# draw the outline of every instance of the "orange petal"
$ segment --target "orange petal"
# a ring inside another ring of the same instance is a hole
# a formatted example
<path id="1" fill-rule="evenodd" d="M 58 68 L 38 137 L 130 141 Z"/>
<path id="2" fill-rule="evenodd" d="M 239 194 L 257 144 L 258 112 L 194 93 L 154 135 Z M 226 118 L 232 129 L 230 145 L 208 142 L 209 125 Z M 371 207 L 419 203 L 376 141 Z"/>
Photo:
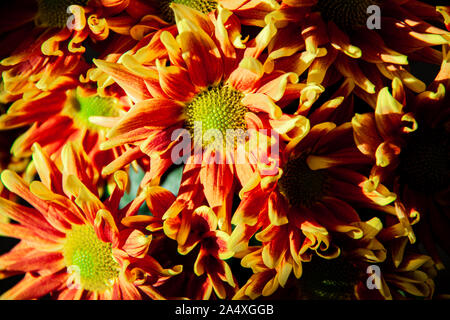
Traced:
<path id="1" fill-rule="evenodd" d="M 124 90 L 131 99 L 135 102 L 143 101 L 152 97 L 148 91 L 145 82 L 141 77 L 137 76 L 129 71 L 121 65 L 115 63 L 94 59 L 93 61 L 99 69 L 111 76 Z"/>
<path id="2" fill-rule="evenodd" d="M 32 157 L 38 174 L 43 184 L 49 189 L 57 193 L 62 193 L 62 175 L 61 173 L 54 163 L 36 142 L 32 147 L 33 153 Z"/>
<path id="3" fill-rule="evenodd" d="M 268 193 L 259 188 L 244 194 L 241 201 L 232 218 L 232 224 L 237 225 L 244 223 L 251 226 L 255 225 L 257 221 L 259 216 L 266 207 L 267 205 L 267 199 Z"/>
<path id="4" fill-rule="evenodd" d="M 64 234 L 59 232 L 50 225 L 44 218 L 40 213 L 33 208 L 29 208 L 0 197 L 0 207 L 1 213 L 25 226 L 32 228 L 36 234 L 40 235 L 45 237 L 47 235 L 52 238 L 64 237 Z"/>
<path id="5" fill-rule="evenodd" d="M 264 94 L 260 93 L 252 93 L 250 94 L 246 94 L 244 98 L 241 100 L 242 104 L 246 106 L 250 109 L 255 112 L 263 112 L 269 115 L 271 119 L 278 119 L 282 116 L 282 111 L 280 107 L 276 105 L 270 97 Z"/>
<path id="6" fill-rule="evenodd" d="M 119 231 L 112 215 L 109 211 L 105 209 L 100 209 L 96 214 L 93 225 L 97 235 L 100 240 L 111 243 L 115 246 L 118 244 Z"/>
<path id="7" fill-rule="evenodd" d="M 375 121 L 375 117 L 373 113 L 367 113 L 363 114 L 355 114 L 352 120 L 352 125 L 354 132 L 354 136 L 355 142 L 359 150 L 364 154 L 372 158 L 374 158 L 376 150 L 382 142 L 382 138 L 379 136 Z"/>
<path id="8" fill-rule="evenodd" d="M 393 142 L 385 141 L 384 142 L 380 144 L 376 150 L 375 154 L 376 160 L 376 165 L 380 167 L 386 167 L 391 164 L 396 162 L 395 161 L 399 156 L 401 149 L 402 148 Z"/>
<path id="9" fill-rule="evenodd" d="M 337 59 L 335 64 L 337 69 L 346 77 L 354 79 L 355 83 L 362 89 L 368 93 L 372 94 L 375 93 L 375 86 L 364 74 L 361 70 L 356 61 L 351 60 L 351 58 L 340 55 Z"/>
<path id="10" fill-rule="evenodd" d="M 166 93 L 168 97 L 175 100 L 184 102 L 192 99 L 196 92 L 195 88 L 190 79 L 188 71 L 180 67 L 176 66 L 164 66 L 157 60 L 156 64 L 159 75 L 159 80 L 162 90 Z"/>
<path id="11" fill-rule="evenodd" d="M 75 197 L 75 202 L 81 209 L 85 215 L 88 221 L 93 224 L 98 211 L 105 208 L 102 202 L 85 186 L 81 182 L 78 178 L 73 175 L 69 175 L 66 180 L 65 187 L 66 192 L 74 197 Z"/>
<path id="12" fill-rule="evenodd" d="M 169 208 L 175 201 L 175 196 L 169 191 L 161 187 L 157 186 L 150 186 L 148 192 L 146 202 L 152 215 L 156 217 L 162 217 Z"/>
<path id="13" fill-rule="evenodd" d="M 213 152 L 208 152 L 205 156 L 202 167 L 200 171 L 200 180 L 204 188 L 205 195 L 211 208 L 219 207 L 224 205 L 226 199 L 232 189 L 233 181 L 233 174 L 228 164 L 224 163 L 214 163 L 215 159 Z"/>
<path id="14" fill-rule="evenodd" d="M 65 272 L 59 272 L 61 273 L 46 275 L 48 276 L 34 276 L 29 273 L 27 273 L 23 279 L 11 289 L 4 293 L 0 298 L 3 300 L 28 300 L 41 298 L 45 296 L 49 293 L 53 292 L 63 286 L 69 275 Z"/>
<path id="15" fill-rule="evenodd" d="M 221 80 L 223 73 L 223 67 L 220 53 L 214 42 L 206 32 L 189 20 L 183 18 L 177 22 L 179 33 L 177 40 L 180 44 L 183 58 L 186 64 L 193 84 L 199 87 L 205 87 L 217 84 Z M 203 68 L 206 64 L 209 68 Z"/>
<path id="16" fill-rule="evenodd" d="M 394 135 L 398 132 L 400 128 L 402 123 L 403 110 L 403 105 L 392 97 L 387 87 L 386 88 L 381 89 L 378 95 L 376 108 L 375 113 L 375 118 L 378 130 L 383 138 L 387 139 Z"/>
<path id="17" fill-rule="evenodd" d="M 260 61 L 252 57 L 244 57 L 240 62 L 238 67 L 232 72 L 229 77 L 228 82 L 232 87 L 242 92 L 251 92 L 258 84 L 259 78 L 260 80 L 264 73 L 263 66 Z"/>
<path id="18" fill-rule="evenodd" d="M 272 192 L 269 198 L 268 205 L 268 212 L 269 218 L 272 224 L 276 226 L 279 226 L 288 223 L 287 212 L 288 205 L 284 199 L 280 194 L 276 192 Z"/>
<path id="19" fill-rule="evenodd" d="M 133 106 L 117 125 L 108 132 L 108 138 L 112 138 L 143 127 L 164 128 L 181 121 L 184 117 L 183 112 L 183 105 L 176 101 L 165 99 L 158 99 L 154 98 L 148 100 L 142 101 Z"/>
<path id="20" fill-rule="evenodd" d="M 137 258 L 143 258 L 147 254 L 150 244 L 152 240 L 152 235 L 146 235 L 138 230 L 133 230 L 129 235 L 126 240 L 122 248 L 131 256 Z"/>
<path id="21" fill-rule="evenodd" d="M 355 46 L 351 45 L 349 37 L 343 32 L 338 28 L 334 22 L 330 21 L 328 24 L 328 29 L 330 36 L 331 45 L 335 48 L 343 52 L 347 55 L 352 58 L 360 58 L 362 54 L 361 49 Z"/>

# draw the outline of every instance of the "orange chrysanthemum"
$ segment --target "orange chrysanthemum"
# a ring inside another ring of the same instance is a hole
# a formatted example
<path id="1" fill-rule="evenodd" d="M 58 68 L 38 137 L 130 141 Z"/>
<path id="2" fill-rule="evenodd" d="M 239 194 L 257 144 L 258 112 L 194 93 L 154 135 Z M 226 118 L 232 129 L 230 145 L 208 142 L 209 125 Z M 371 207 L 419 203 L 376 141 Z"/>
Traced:
<path id="1" fill-rule="evenodd" d="M 96 124 L 96 120 L 108 117 L 117 117 L 129 109 L 128 99 L 109 90 L 109 95 L 99 96 L 96 89 L 87 84 L 78 83 L 78 85 L 56 90 L 40 92 L 34 96 L 20 99 L 14 102 L 9 108 L 6 114 L 0 116 L 0 130 L 8 130 L 19 127 L 32 126 L 16 139 L 11 148 L 11 152 L 16 158 L 25 157 L 31 155 L 31 148 L 34 143 L 39 143 L 54 159 L 60 156 L 63 146 L 70 141 L 75 141 L 81 144 L 90 157 L 98 175 L 106 165 L 123 152 L 123 148 L 117 148 L 113 150 L 103 151 L 99 149 L 100 143 L 105 141 L 106 128 Z"/>
<path id="2" fill-rule="evenodd" d="M 435 284 L 434 279 L 437 275 L 435 265 L 430 257 L 422 254 L 407 252 L 401 264 L 395 266 L 389 261 L 380 265 L 379 290 L 370 290 L 363 280 L 357 285 L 356 292 L 357 299 L 376 300 L 382 299 L 391 300 L 405 300 L 413 298 L 432 299 L 435 289 Z"/>
<path id="3" fill-rule="evenodd" d="M 1 223 L 0 228 L 1 235 L 20 239 L 19 243 L 9 252 L 0 257 L 0 267 L 2 276 L 25 273 L 24 279 L 2 295 L 2 299 L 29 299 L 40 298 L 49 294 L 57 299 L 141 299 L 147 297 L 158 299 L 165 298 L 153 287 L 160 285 L 166 279 L 181 272 L 181 266 L 176 266 L 172 269 L 164 269 L 157 261 L 147 254 L 152 238 L 139 231 L 127 228 L 119 224 L 122 217 L 133 215 L 143 201 L 140 197 L 120 210 L 119 203 L 127 187 L 127 175 L 120 171 L 114 173 L 115 185 L 109 197 L 103 202 L 98 199 L 96 183 L 86 154 L 82 151 L 76 151 L 71 144 L 66 145 L 63 151 L 63 168 L 61 172 L 36 143 L 33 148 L 33 158 L 41 181 L 33 181 L 29 186 L 14 172 L 7 170 L 2 173 L 1 180 L 5 186 L 30 204 L 31 208 L 0 198 L 0 212 L 18 223 Z"/>
<path id="4" fill-rule="evenodd" d="M 130 215 L 121 220 L 125 226 L 145 232 L 151 232 L 154 242 L 160 246 L 151 250 L 152 254 L 157 257 L 163 256 L 183 265 L 183 274 L 174 277 L 161 287 L 161 293 L 170 292 L 170 296 L 184 297 L 192 299 L 210 299 L 213 290 L 218 298 L 224 299 L 233 295 L 236 287 L 236 282 L 228 265 L 224 260 L 231 258 L 233 254 L 228 247 L 229 235 L 222 231 L 218 230 L 218 218 L 212 209 L 202 205 L 194 210 L 183 207 L 181 212 L 174 213 L 175 208 L 179 207 L 175 196 L 169 191 L 159 186 L 146 186 L 137 198 L 145 198 L 151 215 Z M 181 287 L 175 284 L 186 281 L 190 283 L 184 292 Z"/>
<path id="5" fill-rule="evenodd" d="M 416 92 L 425 91 L 426 85 L 411 74 L 408 65 L 408 60 L 416 60 L 439 65 L 442 54 L 432 46 L 449 43 L 450 33 L 445 30 L 442 17 L 435 7 L 418 1 L 395 1 L 369 0 L 347 1 L 313 0 L 309 1 L 297 0 L 283 0 L 279 9 L 268 17 L 273 17 L 280 29 L 270 49 L 267 68 L 284 66 L 288 71 L 308 69 L 308 83 L 332 83 L 338 74 L 353 79 L 357 86 L 356 91 L 363 99 L 368 99 L 384 86 L 385 78 L 392 79 L 397 76 L 407 87 Z M 369 6 L 377 6 L 379 10 L 380 27 L 369 28 L 368 23 L 374 19 L 369 17 L 368 10 Z M 298 34 L 298 37 L 291 37 L 291 34 Z"/>
<path id="6" fill-rule="evenodd" d="M 2 46 L 16 48 L 9 56 L 1 61 L 2 81 L 0 94 L 2 102 L 10 102 L 15 100 L 25 93 L 35 92 L 36 88 L 43 90 L 51 89 L 68 81 L 72 78 L 76 78 L 88 68 L 81 55 L 86 51 L 86 40 L 93 42 L 101 42 L 109 38 L 110 31 L 123 35 L 129 35 L 131 27 L 141 19 L 147 12 L 145 4 L 138 0 L 129 1 L 91 0 L 62 1 L 44 0 L 32 1 L 24 0 L 15 3 L 13 7 L 0 11 L 6 17 L 1 17 L 1 21 L 9 21 L 9 16 L 23 11 L 23 8 L 28 8 L 27 14 L 13 24 L 5 26 L 0 26 L 0 30 L 10 33 L 2 42 Z M 16 37 L 22 37 L 20 43 L 15 43 Z"/>
<path id="7" fill-rule="evenodd" d="M 234 13 L 239 19 L 242 24 L 247 25 L 264 27 L 264 17 L 271 12 L 279 8 L 279 4 L 274 0 L 185 0 L 149 0 L 148 3 L 151 12 L 147 15 L 136 25 L 131 30 L 131 34 L 134 38 L 139 39 L 149 32 L 165 27 L 175 23 L 175 15 L 171 7 L 171 3 L 184 5 L 205 14 L 210 14 L 214 15 L 214 11 L 220 6 Z"/>
<path id="8" fill-rule="evenodd" d="M 381 221 L 376 217 L 365 223 L 361 223 L 360 227 L 364 234 L 363 238 L 350 241 L 341 239 L 337 240 L 342 250 L 340 256 L 329 259 L 324 259 L 318 256 L 313 256 L 311 260 L 303 261 L 300 279 L 293 278 L 285 279 L 281 289 L 278 284 L 279 279 L 286 277 L 285 273 L 289 270 L 289 266 L 278 270 L 267 267 L 258 249 L 250 248 L 251 253 L 242 260 L 242 265 L 251 268 L 254 273 L 247 282 L 235 295 L 233 299 L 256 299 L 262 295 L 277 299 L 316 300 L 398 300 L 416 298 L 430 299 L 434 295 L 436 271 L 434 264 L 429 256 L 408 252 L 403 256 L 401 261 L 394 261 L 385 248 L 377 238 L 380 231 L 383 227 Z"/>
<path id="9" fill-rule="evenodd" d="M 391 184 L 398 195 L 399 200 L 396 206 L 399 213 L 399 218 L 403 225 L 413 234 L 407 218 L 406 210 L 417 210 L 421 215 L 421 221 L 417 226 L 417 230 L 421 235 L 421 239 L 437 264 L 438 268 L 442 268 L 443 264 L 437 252 L 436 244 L 450 253 L 450 239 L 447 231 L 450 226 L 448 220 L 449 204 L 448 199 L 450 170 L 449 165 L 448 117 L 449 59 L 448 51 L 444 47 L 444 54 L 445 58 L 440 72 L 431 87 L 432 91 L 426 91 L 416 96 L 405 90 L 398 79 L 393 79 L 391 95 L 387 87 L 379 92 L 375 113 L 358 114 L 353 118 L 354 136 L 355 140 L 361 152 L 371 157 L 375 161 L 370 179 L 376 184 L 380 182 Z"/>
<path id="10" fill-rule="evenodd" d="M 243 182 L 253 170 L 250 159 L 245 158 L 242 164 L 235 161 L 237 146 L 242 146 L 244 151 L 248 151 L 248 145 L 256 146 L 262 150 L 250 150 L 250 153 L 263 153 L 273 142 L 258 144 L 263 139 L 271 139 L 271 132 L 259 135 L 260 129 L 273 130 L 287 139 L 289 131 L 303 131 L 307 120 L 302 116 L 283 115 L 281 109 L 275 102 L 282 106 L 298 95 L 297 75 L 275 71 L 270 74 L 264 74 L 261 63 L 258 58 L 276 31 L 272 23 L 267 26 L 245 46 L 240 40 L 240 25 L 231 12 L 219 6 L 215 20 L 186 6 L 171 4 L 177 18 L 178 35 L 175 29 L 158 33 L 159 38 L 149 43 L 162 43 L 165 49 L 165 57 L 153 61 L 154 56 L 161 50 L 150 51 L 143 48 L 134 55 L 123 55 L 121 64 L 94 60 L 98 67 L 112 77 L 136 103 L 108 133 L 108 141 L 101 145 L 105 149 L 130 143 L 133 148 L 105 169 L 104 173 L 110 173 L 146 153 L 151 159 L 151 169 L 143 183 L 151 180 L 156 181 L 175 161 L 182 161 L 182 156 L 187 156 L 185 172 L 189 170 L 200 177 L 200 184 L 197 188 L 203 187 L 209 206 L 215 210 L 219 207 L 223 209 L 219 215 L 219 225 L 222 230 L 229 230 L 231 226 L 229 220 L 231 207 L 225 208 L 233 192 L 236 177 Z M 255 129 L 256 134 L 237 142 L 228 140 L 227 130 L 245 131 L 249 129 Z M 194 142 L 190 145 L 188 155 L 173 155 L 174 146 L 189 139 Z M 213 143 L 209 143 L 206 133 L 210 130 L 222 136 Z M 202 150 L 199 161 L 196 151 L 199 146 Z M 202 138 L 203 144 L 194 138 L 198 134 Z M 244 157 L 251 157 L 248 152 Z"/>
<path id="11" fill-rule="evenodd" d="M 151 58 L 154 59 L 162 58 L 166 56 L 163 52 L 165 48 L 160 41 L 154 41 L 159 39 L 159 35 L 162 29 L 172 30 L 171 26 L 175 23 L 175 16 L 170 3 L 185 5 L 202 13 L 210 15 L 214 19 L 218 5 L 233 12 L 242 24 L 263 27 L 265 24 L 264 19 L 266 15 L 279 7 L 279 4 L 273 0 L 265 1 L 245 0 L 170 0 L 159 1 L 153 0 L 149 0 L 147 4 L 150 12 L 145 16 L 135 25 L 130 30 L 130 36 L 134 39 L 141 40 L 135 47 L 131 48 L 124 45 L 131 40 L 124 38 L 119 40 L 120 45 L 116 46 L 109 50 L 104 50 L 111 53 L 97 58 L 111 62 L 121 62 L 122 54 L 126 53 L 134 56 L 145 55 L 143 52 L 136 55 L 136 51 L 142 48 L 146 51 L 155 51 Z M 106 87 L 114 84 L 113 80 L 99 68 L 93 67 L 88 72 L 88 79 L 98 82 L 101 91 Z M 148 62 L 149 58 L 147 55 L 146 59 Z M 160 50 L 160 54 L 156 53 Z"/>
<path id="12" fill-rule="evenodd" d="M 183 255 L 190 253 L 195 247 L 199 246 L 199 251 L 194 263 L 194 273 L 198 276 L 207 275 L 204 286 L 212 287 L 219 298 L 224 300 L 227 296 L 227 289 L 233 288 L 237 285 L 230 268 L 224 260 L 231 258 L 234 253 L 228 248 L 229 235 L 223 231 L 217 230 L 218 224 L 218 220 L 216 215 L 212 209 L 205 206 L 201 206 L 192 212 L 184 212 L 174 217 L 170 217 L 164 221 L 164 229 L 167 236 L 172 239 L 177 240 L 178 246 L 178 252 Z"/>
<path id="13" fill-rule="evenodd" d="M 231 236 L 231 249 L 236 252 L 245 251 L 252 236 L 262 243 L 260 248 L 254 248 L 242 259 L 245 265 L 254 268 L 262 263 L 268 269 L 263 278 L 270 281 L 262 294 L 269 295 L 280 286 L 284 286 L 292 270 L 298 279 L 302 272 L 302 261 L 310 261 L 313 252 L 322 257 L 332 258 L 339 255 L 340 250 L 332 240 L 333 236 L 359 239 L 363 237 L 366 227 L 353 207 L 382 208 L 395 200 L 395 195 L 390 192 L 381 184 L 374 188 L 366 177 L 357 171 L 365 167 L 369 159 L 358 155 L 358 151 L 353 143 L 351 123 L 347 122 L 339 126 L 327 121 L 313 126 L 306 135 L 295 137 L 282 151 L 278 173 L 271 175 L 263 175 L 257 172 L 240 193 L 242 201 L 233 216 L 232 221 L 236 226 Z"/>

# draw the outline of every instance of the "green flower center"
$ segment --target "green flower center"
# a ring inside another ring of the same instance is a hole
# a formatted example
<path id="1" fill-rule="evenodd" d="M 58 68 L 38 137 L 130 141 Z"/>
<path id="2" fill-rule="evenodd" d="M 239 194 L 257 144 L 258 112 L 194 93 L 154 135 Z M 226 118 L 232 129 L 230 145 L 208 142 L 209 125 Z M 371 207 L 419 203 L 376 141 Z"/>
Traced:
<path id="1" fill-rule="evenodd" d="M 167 21 L 171 23 L 175 23 L 174 13 L 170 7 L 171 3 L 181 4 L 189 7 L 206 14 L 216 9 L 217 7 L 217 0 L 160 0 L 159 3 L 161 13 L 163 18 Z"/>
<path id="2" fill-rule="evenodd" d="M 38 11 L 36 23 L 40 26 L 45 27 L 53 27 L 64 28 L 67 24 L 69 18 L 72 14 L 68 12 L 68 7 L 71 5 L 76 5 L 85 6 L 90 0 L 39 0 L 38 6 Z"/>
<path id="3" fill-rule="evenodd" d="M 102 292 L 110 287 L 119 274 L 119 265 L 112 256 L 112 247 L 111 243 L 107 243 L 100 240 L 91 226 L 85 225 L 73 225 L 71 230 L 66 235 L 66 241 L 64 245 L 63 252 L 66 265 L 72 272 L 76 272 L 76 275 L 83 289 L 98 292 Z"/>
<path id="4" fill-rule="evenodd" d="M 185 126 L 195 138 L 201 134 L 203 146 L 209 145 L 213 142 L 217 142 L 214 134 L 220 134 L 223 139 L 222 143 L 227 143 L 227 139 L 232 139 L 233 144 L 241 133 L 242 135 L 247 127 L 245 119 L 245 115 L 248 110 L 241 102 L 244 94 L 226 85 L 220 85 L 211 87 L 197 95 L 185 108 L 186 119 Z"/>
<path id="5" fill-rule="evenodd" d="M 101 97 L 97 95 L 83 96 L 78 90 L 72 94 L 69 100 L 69 104 L 68 108 L 69 112 L 75 119 L 79 121 L 84 125 L 94 130 L 101 128 L 89 121 L 90 117 L 98 116 L 103 117 L 114 117 L 119 115 L 118 110 L 118 100 L 112 97 Z"/>
<path id="6" fill-rule="evenodd" d="M 302 294 L 306 299 L 319 300 L 349 300 L 354 298 L 354 287 L 364 275 L 362 271 L 352 264 L 341 257 L 329 260 L 318 257 L 313 257 L 312 261 L 303 263 L 303 274 L 299 281 Z"/>
<path id="7" fill-rule="evenodd" d="M 380 0 L 319 0 L 317 6 L 317 10 L 321 12 L 322 17 L 327 21 L 332 21 L 345 31 L 349 31 L 362 26 L 366 26 L 366 22 L 369 16 L 367 12 L 367 8 L 372 5 L 380 5 L 382 1 Z"/>
<path id="8" fill-rule="evenodd" d="M 283 168 L 283 176 L 279 179 L 278 184 L 279 191 L 286 197 L 291 206 L 300 206 L 309 207 L 321 199 L 324 195 L 326 191 L 328 176 L 324 170 L 311 170 L 307 164 L 304 157 L 290 159 Z"/>
<path id="9" fill-rule="evenodd" d="M 412 189 L 427 194 L 431 194 L 442 190 L 449 187 L 450 173 L 450 142 L 447 134 L 444 130 L 434 129 L 413 133 L 405 148 L 401 151 L 399 170 L 401 182 L 408 185 Z"/>

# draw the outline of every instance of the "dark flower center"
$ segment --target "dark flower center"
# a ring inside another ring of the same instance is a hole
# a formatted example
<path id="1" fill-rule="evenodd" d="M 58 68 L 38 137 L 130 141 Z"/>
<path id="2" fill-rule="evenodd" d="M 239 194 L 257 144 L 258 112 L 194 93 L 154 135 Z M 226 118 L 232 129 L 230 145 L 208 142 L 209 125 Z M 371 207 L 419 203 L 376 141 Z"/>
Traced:
<path id="1" fill-rule="evenodd" d="M 326 191 L 328 177 L 326 172 L 323 170 L 311 170 L 306 162 L 305 157 L 292 158 L 287 162 L 283 169 L 283 176 L 279 179 L 278 184 L 279 191 L 286 197 L 291 206 L 300 206 L 309 207 L 323 197 Z"/>
<path id="2" fill-rule="evenodd" d="M 72 5 L 76 5 L 85 6 L 90 0 L 40 0 L 39 3 L 38 12 L 36 22 L 39 26 L 46 27 L 51 27 L 64 28 L 67 24 L 69 18 L 72 14 L 68 11 L 68 7 Z"/>
<path id="3" fill-rule="evenodd" d="M 361 278 L 362 272 L 355 266 L 341 257 L 329 260 L 318 257 L 313 257 L 312 261 L 303 263 L 303 272 L 299 282 L 303 297 L 306 299 L 321 300 L 349 300 L 354 298 L 354 287 Z"/>
<path id="4" fill-rule="evenodd" d="M 317 6 L 317 10 L 321 12 L 322 17 L 327 21 L 332 21 L 345 31 L 352 30 L 362 26 L 366 26 L 366 22 L 369 16 L 367 12 L 367 8 L 372 5 L 380 5 L 382 1 L 380 0 L 319 0 Z"/>
<path id="5" fill-rule="evenodd" d="M 449 187 L 450 171 L 450 142 L 448 138 L 448 133 L 443 130 L 435 129 L 425 130 L 413 133 L 405 149 L 401 151 L 399 170 L 401 183 L 407 184 L 412 189 L 427 194 L 435 193 Z"/>
<path id="6" fill-rule="evenodd" d="M 189 7 L 206 14 L 216 9 L 217 7 L 217 0 L 160 0 L 159 5 L 162 17 L 169 23 L 175 23 L 175 19 L 173 11 L 170 7 L 171 3 L 181 4 Z"/>

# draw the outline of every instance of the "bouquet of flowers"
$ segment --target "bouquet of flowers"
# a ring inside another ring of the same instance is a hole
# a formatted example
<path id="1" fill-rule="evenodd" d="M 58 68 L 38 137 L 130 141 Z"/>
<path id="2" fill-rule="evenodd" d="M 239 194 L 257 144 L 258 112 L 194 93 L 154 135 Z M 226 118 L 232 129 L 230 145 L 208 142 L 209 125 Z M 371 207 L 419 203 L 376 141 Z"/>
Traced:
<path id="1" fill-rule="evenodd" d="M 0 269 L 1 299 L 61 299 L 140 300 L 187 299 L 191 300 L 320 299 L 421 299 L 444 298 L 449 292 L 446 268 L 450 267 L 450 6 L 435 6 L 416 0 L 19 0 L 1 3 L 0 16 L 0 228 L 1 242 Z"/>

